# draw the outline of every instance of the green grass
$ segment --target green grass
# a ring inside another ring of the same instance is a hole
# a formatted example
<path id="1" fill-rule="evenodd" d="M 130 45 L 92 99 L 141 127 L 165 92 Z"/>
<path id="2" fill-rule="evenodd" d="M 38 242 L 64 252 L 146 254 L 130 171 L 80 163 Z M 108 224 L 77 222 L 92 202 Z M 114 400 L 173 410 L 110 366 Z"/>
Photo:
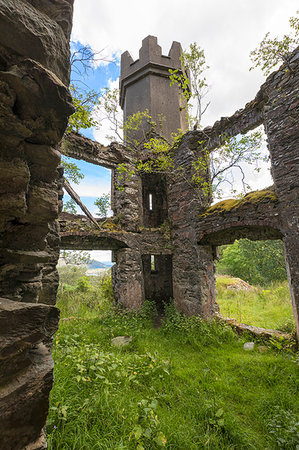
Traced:
<path id="1" fill-rule="evenodd" d="M 254 287 L 250 290 L 240 289 L 231 289 L 227 286 L 231 286 L 236 283 L 235 279 L 228 276 L 218 276 L 216 284 L 217 290 L 217 301 L 219 305 L 221 314 L 226 317 L 230 317 L 247 324 L 265 328 L 275 329 L 287 332 L 292 332 L 295 327 L 288 282 L 277 282 L 265 289 L 260 287 Z"/>
<path id="2" fill-rule="evenodd" d="M 165 322 L 161 328 L 154 328 L 148 312 L 144 311 L 140 316 L 113 311 L 100 292 L 96 294 L 71 292 L 61 296 L 58 305 L 61 309 L 63 318 L 76 317 L 70 320 L 62 320 L 54 341 L 55 381 L 51 396 L 51 406 L 47 429 L 49 449 L 147 449 L 152 450 L 161 448 L 182 450 L 187 449 L 295 449 L 298 436 L 295 429 L 298 393 L 296 376 L 297 364 L 293 354 L 280 352 L 270 347 L 262 354 L 257 347 L 251 352 L 243 351 L 243 344 L 247 339 L 237 337 L 228 326 L 179 315 L 171 306 L 167 309 Z M 129 346 L 122 348 L 112 347 L 111 338 L 120 335 L 129 335 L 134 338 Z"/>

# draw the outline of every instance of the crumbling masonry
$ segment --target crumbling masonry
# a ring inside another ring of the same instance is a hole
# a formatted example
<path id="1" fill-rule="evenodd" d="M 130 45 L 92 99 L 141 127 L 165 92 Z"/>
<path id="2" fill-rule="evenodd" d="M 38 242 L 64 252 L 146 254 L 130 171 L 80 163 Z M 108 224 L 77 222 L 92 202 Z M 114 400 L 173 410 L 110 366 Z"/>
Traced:
<path id="1" fill-rule="evenodd" d="M 123 146 L 114 143 L 106 147 L 76 134 L 67 135 L 60 144 L 72 107 L 67 87 L 69 80 L 69 39 L 72 17 L 72 0 L 0 0 L 0 122 L 1 144 L 0 167 L 1 208 L 0 339 L 0 449 L 42 449 L 45 445 L 43 433 L 52 381 L 51 337 L 57 328 L 59 313 L 54 306 L 58 281 L 56 266 L 60 246 L 69 249 L 113 249 L 115 263 L 113 281 L 116 301 L 131 309 L 139 309 L 145 298 L 152 298 L 159 306 L 162 299 L 173 298 L 177 308 L 184 313 L 211 317 L 217 310 L 213 262 L 216 246 L 233 242 L 235 238 L 246 237 L 253 239 L 283 239 L 296 324 L 298 329 L 299 281 L 298 266 L 298 206 L 299 201 L 298 138 L 299 79 L 298 74 L 299 49 L 293 53 L 288 72 L 284 67 L 268 77 L 253 100 L 231 117 L 222 119 L 204 130 L 186 132 L 175 152 L 175 165 L 183 170 L 184 176 L 175 180 L 156 174 L 136 174 L 121 178 L 116 167 L 125 163 L 129 169 L 134 167 L 133 154 Z M 249 194 L 241 201 L 225 201 L 210 207 L 205 196 L 198 195 L 188 181 L 192 172 L 192 163 L 206 147 L 211 151 L 221 144 L 221 135 L 233 136 L 248 131 L 264 123 L 271 158 L 274 189 Z M 122 56 L 121 101 L 126 116 L 147 108 L 155 120 L 160 112 L 166 116 L 165 136 L 169 137 L 172 131 L 187 126 L 178 91 L 168 83 L 168 68 L 179 68 L 180 44 L 174 43 L 168 56 L 163 56 L 155 38 L 150 36 L 143 41 L 139 60 L 134 62 L 127 52 Z M 61 173 L 59 166 L 61 149 L 70 156 L 113 169 L 112 186 L 114 218 L 99 231 L 82 216 L 60 215 L 60 234 L 58 230 L 58 216 L 61 209 Z"/>

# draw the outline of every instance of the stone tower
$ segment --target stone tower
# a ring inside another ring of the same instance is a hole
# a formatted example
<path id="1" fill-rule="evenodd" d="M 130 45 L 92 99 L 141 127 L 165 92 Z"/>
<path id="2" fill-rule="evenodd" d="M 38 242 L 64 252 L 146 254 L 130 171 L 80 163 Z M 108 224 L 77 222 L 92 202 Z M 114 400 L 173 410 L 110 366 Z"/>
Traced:
<path id="1" fill-rule="evenodd" d="M 130 246 L 114 251 L 113 256 L 115 263 L 112 270 L 112 281 L 117 302 L 130 309 L 139 310 L 145 299 L 155 301 L 158 311 L 163 311 L 164 304 L 173 299 L 176 307 L 187 314 L 200 314 L 206 317 L 213 315 L 217 308 L 215 300 L 213 252 L 211 247 L 198 248 L 195 230 L 198 213 L 206 206 L 206 200 L 201 200 L 187 181 L 191 176 L 194 161 L 198 156 L 196 140 L 194 149 L 189 146 L 189 134 L 187 133 L 176 150 L 174 160 L 174 169 L 179 173 L 184 172 L 185 177 L 177 177 L 174 181 L 168 173 L 154 172 L 137 172 L 134 163 L 134 153 L 126 151 L 127 158 L 126 167 L 128 176 L 117 170 L 113 170 L 113 212 L 119 219 L 123 230 L 138 236 L 138 245 Z M 148 36 L 143 40 L 138 60 L 134 61 L 127 51 L 121 56 L 120 104 L 123 109 L 125 120 L 135 113 L 147 110 L 155 123 L 159 125 L 159 116 L 164 115 L 163 129 L 156 130 L 161 135 L 171 142 L 171 135 L 179 130 L 187 131 L 188 127 L 186 110 L 182 102 L 180 88 L 176 85 L 170 86 L 169 69 L 182 70 L 180 57 L 182 49 L 178 42 L 173 42 L 168 56 L 163 56 L 156 37 Z M 127 140 L 127 151 L 130 148 L 130 138 L 136 139 L 139 143 L 148 138 L 145 132 L 150 130 L 150 125 L 144 121 L 138 131 L 131 132 Z"/>
<path id="2" fill-rule="evenodd" d="M 120 104 L 124 112 L 124 120 L 138 111 L 142 112 L 148 110 L 154 122 L 158 125 L 161 114 L 164 118 L 162 129 L 158 131 L 167 139 L 171 141 L 171 134 L 180 129 L 185 132 L 188 128 L 186 109 L 182 103 L 179 86 L 175 85 L 170 86 L 169 73 L 169 69 L 177 69 L 182 70 L 180 57 L 182 49 L 181 44 L 177 42 L 173 42 L 170 50 L 168 56 L 162 55 L 162 51 L 157 42 L 157 38 L 153 36 L 147 36 L 142 42 L 142 46 L 139 52 L 139 58 L 135 62 L 128 51 L 124 52 L 121 57 L 120 94 Z M 142 131 L 138 136 L 140 141 L 142 140 Z"/>

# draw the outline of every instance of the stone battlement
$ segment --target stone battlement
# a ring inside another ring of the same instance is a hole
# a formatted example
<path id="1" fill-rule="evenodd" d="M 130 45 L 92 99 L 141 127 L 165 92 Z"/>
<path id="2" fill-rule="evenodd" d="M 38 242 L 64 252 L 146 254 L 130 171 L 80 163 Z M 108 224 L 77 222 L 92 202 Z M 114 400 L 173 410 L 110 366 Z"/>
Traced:
<path id="1" fill-rule="evenodd" d="M 142 46 L 139 51 L 139 58 L 135 62 L 128 51 L 124 52 L 121 56 L 120 97 L 120 105 L 124 112 L 124 120 L 138 112 L 148 110 L 154 122 L 159 123 L 159 116 L 163 116 L 166 120 L 163 130 L 161 133 L 165 138 L 171 140 L 172 133 L 180 129 L 186 131 L 188 127 L 185 105 L 182 104 L 181 93 L 178 86 L 170 86 L 169 73 L 170 69 L 175 69 L 182 70 L 181 58 L 182 48 L 179 42 L 173 42 L 169 52 L 168 56 L 162 55 L 162 48 L 158 45 L 156 36 L 147 36 L 142 42 Z M 146 126 L 139 133 L 135 133 L 135 139 L 142 140 Z"/>
<path id="2" fill-rule="evenodd" d="M 174 41 L 167 56 L 162 54 L 161 46 L 157 42 L 157 37 L 153 36 L 147 36 L 142 42 L 142 46 L 139 51 L 139 58 L 135 62 L 128 51 L 124 52 L 121 56 L 121 75 L 120 77 L 121 83 L 128 77 L 132 76 L 143 69 L 149 69 L 150 65 L 152 70 L 154 68 L 166 71 L 168 77 L 168 69 L 174 69 L 181 68 L 181 63 L 180 58 L 182 50 L 181 43 Z"/>

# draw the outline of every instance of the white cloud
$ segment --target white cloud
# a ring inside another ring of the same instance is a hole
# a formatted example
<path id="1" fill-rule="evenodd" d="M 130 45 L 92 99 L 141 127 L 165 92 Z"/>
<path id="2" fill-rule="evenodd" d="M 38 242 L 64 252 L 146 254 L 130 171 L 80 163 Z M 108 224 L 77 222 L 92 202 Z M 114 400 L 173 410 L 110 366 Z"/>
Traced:
<path id="1" fill-rule="evenodd" d="M 103 194 L 107 194 L 111 192 L 111 187 L 107 179 L 102 180 L 95 177 L 87 176 L 87 178 L 78 185 L 74 186 L 74 189 L 79 196 L 82 197 L 94 197 L 94 198 L 102 196 Z"/>
<path id="2" fill-rule="evenodd" d="M 111 261 L 111 253 L 113 253 L 109 250 L 99 250 L 97 251 L 93 251 L 89 252 L 91 257 L 91 259 L 102 262 L 107 262 Z"/>
<path id="3" fill-rule="evenodd" d="M 251 65 L 249 54 L 259 43 L 268 31 L 274 36 L 279 36 L 289 32 L 288 18 L 295 14 L 298 7 L 297 0 L 208 0 L 162 0 L 153 0 L 149 3 L 144 0 L 75 0 L 73 39 L 90 45 L 97 50 L 103 49 L 103 56 L 119 55 L 127 49 L 136 60 L 143 39 L 149 34 L 157 36 L 164 54 L 168 54 L 172 41 L 179 41 L 185 49 L 192 42 L 197 42 L 205 51 L 207 63 L 210 67 L 207 73 L 207 79 L 210 86 L 206 100 L 211 102 L 201 122 L 204 126 L 211 125 L 221 117 L 230 115 L 254 98 L 264 78 L 259 70 L 248 71 Z M 263 169 L 259 175 L 248 172 L 249 182 L 254 189 L 271 184 L 271 178 L 268 171 Z M 104 135 L 110 134 L 109 124 L 103 122 L 102 127 L 94 132 L 95 139 L 104 144 L 109 144 Z M 93 186 L 85 186 L 86 190 L 90 189 L 95 190 Z M 118 81 L 111 83 L 117 87 Z"/>
<path id="4" fill-rule="evenodd" d="M 253 98 L 264 79 L 259 71 L 248 72 L 250 65 L 249 52 L 255 48 L 268 30 L 273 36 L 288 32 L 288 18 L 295 14 L 298 4 L 296 0 L 241 0 L 186 0 L 182 2 L 178 0 L 153 0 L 149 3 L 144 0 L 100 0 L 75 0 L 73 38 L 81 42 L 90 44 L 94 49 L 103 50 L 103 56 L 108 56 L 128 50 L 134 59 L 137 58 L 142 39 L 149 34 L 156 35 L 164 53 L 167 54 L 173 40 L 180 41 L 185 49 L 194 40 L 204 48 L 210 69 L 208 75 L 208 80 L 211 84 L 210 95 L 211 104 L 203 121 L 205 125 L 211 124 L 221 116 L 229 115 Z"/>
<path id="5" fill-rule="evenodd" d="M 94 139 L 99 142 L 103 145 L 108 145 L 114 140 L 118 142 L 120 141 L 123 135 L 121 128 L 118 128 L 118 132 L 119 136 L 115 135 L 115 129 L 111 121 L 107 118 L 107 114 L 105 112 L 103 108 L 96 108 L 94 111 L 94 117 L 99 122 L 99 127 L 93 129 Z M 113 90 L 119 88 L 119 77 L 115 80 L 109 79 L 107 83 L 107 88 Z M 122 110 L 119 105 L 117 105 L 118 109 L 116 117 L 119 125 L 122 124 L 123 116 Z"/>

